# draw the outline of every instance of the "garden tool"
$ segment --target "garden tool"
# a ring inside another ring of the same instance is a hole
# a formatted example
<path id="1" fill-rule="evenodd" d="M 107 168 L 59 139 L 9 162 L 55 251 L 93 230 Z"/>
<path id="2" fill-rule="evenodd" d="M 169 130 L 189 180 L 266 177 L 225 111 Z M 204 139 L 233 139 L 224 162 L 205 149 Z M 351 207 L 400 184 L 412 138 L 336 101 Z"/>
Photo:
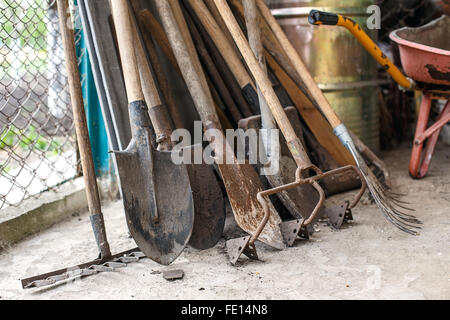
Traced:
<path id="1" fill-rule="evenodd" d="M 415 230 L 419 221 L 412 215 L 401 212 L 398 206 L 401 206 L 395 195 L 388 191 L 378 180 L 357 150 L 351 137 L 346 127 L 338 117 L 331 107 L 329 103 L 313 79 L 300 57 L 291 44 L 270 11 L 262 0 L 257 0 L 258 7 L 262 15 L 276 36 L 278 41 L 285 51 L 302 80 L 308 89 L 312 97 L 334 129 L 335 134 L 352 154 L 360 170 L 359 171 L 367 185 L 376 203 L 384 215 L 389 221 L 402 230 L 411 234 L 418 234 Z"/>
<path id="2" fill-rule="evenodd" d="M 192 49 L 193 45 L 189 34 L 184 34 L 189 37 L 185 39 L 175 18 L 170 5 L 168 1 L 157 1 L 155 4 L 184 78 L 203 123 L 206 137 L 210 141 L 211 150 L 215 153 L 214 158 L 223 180 L 227 193 L 237 224 L 244 230 L 251 233 L 257 229 L 264 214 L 263 208 L 256 197 L 262 189 L 258 176 L 251 165 L 246 163 L 242 164 L 238 162 L 231 147 L 223 134 L 217 115 L 214 111 L 214 105 L 204 75 L 201 70 L 198 58 Z M 285 248 L 279 225 L 281 221 L 272 206 L 267 206 L 267 210 L 274 213 L 263 230 L 260 230 L 260 240 L 273 247 L 279 249 Z"/>
<path id="3" fill-rule="evenodd" d="M 111 272 L 121 267 L 125 267 L 128 262 L 136 261 L 145 256 L 135 248 L 118 254 L 112 255 L 108 244 L 96 178 L 84 107 L 78 62 L 75 45 L 75 39 L 73 29 L 69 27 L 68 23 L 71 19 L 68 2 L 68 0 L 58 0 L 57 5 L 60 23 L 60 27 L 65 56 L 65 61 L 74 120 L 84 179 L 91 224 L 93 229 L 95 238 L 99 251 L 99 257 L 95 260 L 72 267 L 66 268 L 20 280 L 24 289 L 47 287 L 63 281 L 92 275 L 102 272 Z"/>
<path id="4" fill-rule="evenodd" d="M 268 25 L 266 21 L 262 18 L 261 25 L 262 38 L 265 49 L 265 55 L 268 64 L 289 95 L 289 96 L 299 111 L 303 119 L 314 135 L 319 142 L 338 164 L 342 166 L 355 163 L 351 153 L 342 145 L 325 118 L 321 113 L 319 107 L 310 96 L 307 88 L 297 73 L 290 60 L 286 55 L 275 35 Z M 389 185 L 389 173 L 386 169 L 385 165 L 377 166 L 383 162 L 377 158 L 373 158 L 373 153 L 360 141 L 354 141 L 359 152 L 363 155 L 365 159 L 370 161 L 370 165 L 383 174 L 383 178 L 387 185 Z M 244 11 L 241 0 L 228 0 L 233 7 L 240 18 L 244 20 Z M 355 183 L 349 183 L 350 186 Z M 344 188 L 343 191 L 348 190 Z"/>
<path id="5" fill-rule="evenodd" d="M 127 223 L 131 234 L 139 247 L 149 258 L 161 264 L 167 265 L 176 259 L 190 239 L 194 222 L 194 203 L 188 173 L 185 166 L 173 164 L 171 152 L 156 151 L 153 145 L 153 131 L 144 97 L 142 92 L 138 66 L 135 54 L 135 42 L 133 38 L 133 29 L 126 0 L 112 0 L 111 5 L 128 100 L 132 139 L 126 150 L 113 152 L 117 162 Z"/>
<path id="6" fill-rule="evenodd" d="M 420 90 L 423 94 L 422 104 L 420 109 L 409 169 L 410 175 L 414 178 L 423 178 L 427 173 L 441 128 L 450 121 L 450 104 L 449 100 L 450 94 L 450 48 L 448 44 L 448 31 L 450 24 L 449 16 L 443 16 L 419 28 L 405 28 L 391 32 L 391 39 L 399 44 L 401 61 L 405 71 L 411 78 L 405 76 L 389 59 L 376 44 L 364 31 L 361 27 L 352 20 L 342 15 L 312 10 L 309 17 L 310 23 L 314 25 L 332 25 L 341 26 L 349 30 L 360 43 L 395 80 L 403 90 Z M 440 114 L 435 124 L 426 130 L 430 112 L 432 99 L 447 99 L 447 104 Z M 423 156 L 424 141 L 429 138 Z"/>
<path id="7" fill-rule="evenodd" d="M 240 58 L 222 30 L 203 1 L 193 0 L 186 0 L 185 3 L 188 10 L 192 11 L 192 15 L 196 16 L 210 36 L 216 46 L 221 53 L 228 66 L 232 72 L 240 87 L 242 93 L 252 110 L 254 114 L 259 114 L 258 97 L 255 86 Z"/>
<path id="8" fill-rule="evenodd" d="M 265 100 L 285 138 L 289 149 L 297 165 L 294 182 L 258 193 L 258 200 L 265 209 L 266 219 L 271 215 L 268 209 L 268 203 L 267 196 L 295 188 L 301 185 L 311 184 L 319 195 L 319 200 L 310 216 L 306 220 L 300 219 L 283 223 L 281 227 L 286 235 L 285 240 L 288 245 L 292 245 L 296 239 L 300 230 L 312 223 L 317 216 L 325 199 L 325 195 L 322 189 L 318 183 L 318 180 L 345 171 L 353 171 L 360 174 L 356 167 L 352 166 L 344 167 L 324 173 L 319 168 L 312 164 L 300 140 L 297 136 L 283 109 L 267 76 L 260 66 L 238 24 L 231 10 L 225 0 L 218 0 L 216 3 L 217 7 L 235 42 L 245 60 L 248 67 L 263 95 Z M 362 187 L 349 207 L 352 208 L 357 204 L 365 191 L 366 185 L 362 182 Z M 252 245 L 252 241 L 258 236 L 256 232 L 250 240 L 248 245 Z M 310 170 L 316 174 L 311 177 L 306 177 Z M 260 226 L 263 229 L 264 221 Z"/>
<path id="9" fill-rule="evenodd" d="M 192 234 L 189 241 L 189 245 L 200 250 L 208 249 L 215 246 L 222 236 L 226 216 L 225 203 L 223 195 L 212 166 L 205 163 L 199 164 L 187 164 L 186 167 L 188 173 L 193 195 L 195 216 Z M 170 91 L 168 83 L 160 64 L 155 47 L 149 34 L 142 34 L 142 41 L 138 35 L 135 40 L 136 46 L 136 54 L 138 61 L 144 93 L 147 102 L 155 107 L 150 108 L 150 117 L 157 136 L 168 135 L 170 143 L 168 150 L 171 150 L 173 146 L 171 141 L 172 129 L 165 105 L 162 104 L 150 68 L 146 53 L 143 46 L 144 43 L 156 77 L 167 105 L 172 105 L 168 108 L 176 114 L 174 122 L 179 129 L 183 126 L 180 122 L 181 115 L 178 114 L 178 110 Z M 202 150 L 202 146 L 198 145 L 191 149 L 193 154 L 196 147 Z M 135 12 L 140 9 L 135 8 Z"/>
<path id="10" fill-rule="evenodd" d="M 287 148 L 285 139 L 281 139 L 282 146 L 280 149 L 280 141 L 271 141 L 268 137 L 267 133 L 271 130 L 277 130 L 277 126 L 269 108 L 266 103 L 259 87 L 257 89 L 261 114 L 262 131 L 260 133 L 266 153 L 267 159 L 271 159 L 271 153 L 280 155 L 277 159 L 279 168 L 276 173 L 265 176 L 272 188 L 275 188 L 284 185 L 293 181 L 297 167 Z M 298 219 L 306 219 L 313 210 L 319 199 L 318 194 L 311 185 L 302 185 L 297 188 L 283 191 L 277 194 L 292 216 Z M 267 74 L 267 70 L 261 38 L 259 13 L 254 0 L 243 0 L 244 10 L 249 43 L 263 71 Z M 298 116 L 288 118 L 293 122 L 297 122 L 292 126 L 297 129 L 296 135 L 302 137 L 301 127 Z"/>

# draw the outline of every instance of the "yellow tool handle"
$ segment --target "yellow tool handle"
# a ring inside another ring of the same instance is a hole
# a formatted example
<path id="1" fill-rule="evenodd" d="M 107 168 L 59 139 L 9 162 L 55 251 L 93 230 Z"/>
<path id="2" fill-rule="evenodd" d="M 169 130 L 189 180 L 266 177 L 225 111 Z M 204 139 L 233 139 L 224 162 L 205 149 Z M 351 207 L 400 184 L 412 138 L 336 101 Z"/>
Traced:
<path id="1" fill-rule="evenodd" d="M 376 44 L 363 30 L 356 22 L 344 16 L 332 13 L 324 12 L 316 10 L 311 10 L 309 17 L 309 23 L 313 25 L 335 25 L 344 27 L 350 31 L 353 35 L 361 44 L 384 68 L 400 86 L 406 89 L 413 89 L 414 85 L 414 81 L 411 80 L 404 76 L 402 72 L 393 64 Z"/>

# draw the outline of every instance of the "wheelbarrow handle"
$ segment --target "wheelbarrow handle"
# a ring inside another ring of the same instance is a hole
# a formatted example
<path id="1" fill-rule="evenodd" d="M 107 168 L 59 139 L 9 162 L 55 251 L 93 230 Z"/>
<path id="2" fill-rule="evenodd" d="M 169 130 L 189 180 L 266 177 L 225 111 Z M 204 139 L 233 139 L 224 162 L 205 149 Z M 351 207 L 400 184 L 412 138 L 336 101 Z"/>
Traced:
<path id="1" fill-rule="evenodd" d="M 308 20 L 311 25 L 321 25 L 340 26 L 348 29 L 366 50 L 374 57 L 377 62 L 381 64 L 384 68 L 401 87 L 410 90 L 414 89 L 416 83 L 411 79 L 406 77 L 390 60 L 376 44 L 356 22 L 351 19 L 344 16 L 332 13 L 315 10 L 311 10 Z"/>

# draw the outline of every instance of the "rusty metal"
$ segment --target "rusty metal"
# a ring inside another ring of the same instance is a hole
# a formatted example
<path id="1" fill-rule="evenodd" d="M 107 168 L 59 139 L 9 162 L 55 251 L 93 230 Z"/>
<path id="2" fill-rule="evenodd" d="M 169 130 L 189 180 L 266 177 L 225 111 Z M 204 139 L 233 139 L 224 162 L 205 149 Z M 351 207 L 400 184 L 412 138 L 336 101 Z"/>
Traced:
<path id="1" fill-rule="evenodd" d="M 250 233 L 254 232 L 262 218 L 263 212 L 260 204 L 256 198 L 257 193 L 263 189 L 258 176 L 253 167 L 249 163 L 242 164 L 238 162 L 231 147 L 226 140 L 221 129 L 217 115 L 214 110 L 214 104 L 210 93 L 196 53 L 189 48 L 193 46 L 191 39 L 184 39 L 181 31 L 175 18 L 169 4 L 163 1 L 155 2 L 163 25 L 187 85 L 203 123 L 206 133 L 214 132 L 215 137 L 207 137 L 214 152 L 217 166 L 222 177 L 237 224 L 244 230 Z M 271 211 L 275 213 L 270 218 L 266 226 L 260 235 L 260 240 L 277 249 L 284 249 L 285 247 L 279 227 L 280 219 L 272 205 L 269 205 Z"/>
<path id="2" fill-rule="evenodd" d="M 285 241 L 288 246 L 292 246 L 296 240 L 297 240 L 299 236 L 301 239 L 309 240 L 309 233 L 308 228 L 305 224 L 304 226 L 304 221 L 303 219 L 299 219 L 297 220 L 293 220 L 282 223 L 280 227 Z"/>
<path id="3" fill-rule="evenodd" d="M 62 269 L 36 276 L 20 280 L 23 289 L 40 288 L 46 286 L 50 286 L 65 281 L 73 280 L 77 278 L 82 278 L 102 272 L 112 272 L 119 268 L 126 267 L 128 263 L 136 262 L 145 257 L 145 254 L 139 251 L 139 247 L 113 255 L 106 259 L 98 259 L 72 267 Z"/>
<path id="4" fill-rule="evenodd" d="M 313 187 L 308 185 L 305 185 L 297 188 L 277 193 L 277 197 L 281 200 L 283 204 L 289 211 L 294 218 L 301 219 L 306 219 L 310 215 L 319 199 Z M 297 168 L 297 166 L 289 151 L 285 138 L 281 135 L 280 140 L 280 170 L 279 174 L 265 176 L 267 179 L 271 187 L 274 187 L 293 182 Z M 297 111 L 295 107 L 287 107 L 285 110 L 298 137 L 303 141 L 303 131 Z M 239 123 L 239 128 L 246 130 L 251 129 L 260 130 L 262 126 L 261 120 L 261 116 L 258 115 L 243 119 Z"/>
<path id="5" fill-rule="evenodd" d="M 240 256 L 243 254 L 253 260 L 258 260 L 257 252 L 254 243 L 250 243 L 251 236 L 247 236 L 245 237 L 228 240 L 226 243 L 227 252 L 230 261 L 232 265 L 236 264 Z"/>
<path id="6" fill-rule="evenodd" d="M 132 138 L 126 150 L 114 152 L 121 184 L 122 196 L 128 228 L 133 238 L 141 250 L 151 259 L 163 265 L 168 265 L 179 256 L 189 241 L 192 232 L 194 220 L 194 203 L 188 173 L 185 166 L 177 165 L 172 161 L 172 152 L 156 151 L 154 132 L 142 91 L 137 60 L 135 52 L 134 43 L 133 23 L 129 14 L 128 4 L 126 0 L 110 1 L 125 82 Z"/>
<path id="7" fill-rule="evenodd" d="M 222 235 L 226 217 L 225 199 L 212 166 L 205 163 L 197 164 L 185 165 L 189 177 L 194 203 L 194 223 L 191 236 L 189 240 L 189 245 L 197 249 L 208 249 L 216 245 Z M 149 33 L 142 33 L 141 36 L 147 50 L 149 60 L 158 84 L 165 102 L 164 108 L 154 109 L 154 115 L 151 119 L 153 123 L 158 123 L 163 130 L 170 137 L 173 129 L 169 123 L 171 119 L 177 129 L 184 127 L 180 120 L 182 116 L 180 111 L 174 100 L 173 93 L 165 76 L 155 47 Z M 136 2 L 133 2 L 133 10 L 136 16 L 139 12 L 140 8 Z M 191 148 L 191 158 L 193 160 L 196 147 L 202 148 L 198 151 L 203 152 L 202 145 Z M 145 29 L 141 19 L 136 19 L 141 31 Z M 169 117 L 168 122 L 160 121 L 161 115 Z M 170 115 L 165 113 L 169 111 Z"/>
<path id="8" fill-rule="evenodd" d="M 171 263 L 181 252 L 190 239 L 194 221 L 194 203 L 188 173 L 185 166 L 175 165 L 172 160 L 171 152 L 158 152 L 152 144 L 152 131 L 147 107 L 141 102 L 129 103 L 129 108 L 132 137 L 129 147 L 124 151 L 118 151 L 114 152 L 116 159 L 120 180 L 125 212 L 129 229 L 138 246 L 148 257 L 157 262 L 166 265 Z"/>
<path id="9" fill-rule="evenodd" d="M 315 221 L 319 214 L 324 201 L 325 201 L 325 194 L 318 184 L 319 180 L 350 170 L 358 174 L 362 182 L 362 186 L 350 206 L 351 209 L 358 203 L 365 191 L 367 186 L 363 176 L 355 166 L 346 166 L 323 173 L 320 169 L 316 168 L 316 175 L 308 178 L 302 178 L 302 172 L 306 168 L 299 168 L 297 169 L 295 182 L 282 186 L 261 192 L 258 195 L 258 199 L 265 209 L 266 216 L 270 214 L 267 209 L 267 196 L 287 190 L 293 189 L 306 184 L 311 184 L 319 194 L 319 200 L 311 214 L 306 220 L 302 222 L 301 226 L 307 226 Z M 281 227 L 281 230 L 288 230 L 288 234 L 283 234 L 285 239 L 292 239 L 289 230 L 291 229 L 286 227 Z M 252 244 L 257 239 L 258 235 L 256 232 L 248 244 Z M 282 224 L 290 224 L 293 222 L 287 221 Z M 264 225 L 264 220 L 262 220 L 260 228 Z M 296 228 L 297 232 L 301 232 L 301 228 Z"/>
<path id="10" fill-rule="evenodd" d="M 353 220 L 353 216 L 350 207 L 349 209 L 350 204 L 347 200 L 345 203 L 339 206 L 329 207 L 331 208 L 326 208 L 323 213 L 323 216 L 327 216 L 329 223 L 332 227 L 336 229 L 340 229 L 344 221 L 349 221 Z"/>
<path id="11" fill-rule="evenodd" d="M 255 80 L 262 93 L 267 104 L 283 134 L 287 142 L 287 145 L 297 166 L 294 182 L 268 190 L 262 191 L 258 193 L 257 198 L 264 210 L 264 217 L 256 231 L 252 235 L 246 246 L 252 248 L 255 242 L 264 228 L 271 215 L 268 196 L 287 190 L 294 189 L 301 185 L 310 184 L 314 187 L 319 194 L 319 200 L 312 213 L 301 225 L 307 226 L 312 223 L 319 213 L 321 207 L 325 199 L 325 193 L 318 183 L 319 179 L 347 170 L 352 170 L 360 175 L 361 182 L 364 178 L 355 166 L 348 166 L 344 167 L 324 173 L 311 162 L 301 141 L 292 126 L 272 87 L 272 85 L 266 74 L 260 66 L 244 36 L 230 8 L 225 0 L 220 0 L 216 2 L 217 8 L 224 21 Z M 355 199 L 353 203 L 357 203 L 365 190 L 366 184 L 362 181 L 362 187 Z M 298 228 L 292 229 L 292 226 L 279 228 L 289 232 L 293 230 L 300 232 L 300 220 L 297 224 Z M 285 234 L 283 239 L 287 239 L 292 243 L 292 234 Z M 310 171 L 314 171 L 315 175 L 311 177 L 307 177 Z"/>
<path id="12" fill-rule="evenodd" d="M 203 250 L 214 247 L 218 242 L 222 236 L 225 224 L 226 216 L 226 209 L 224 195 L 217 180 L 213 167 L 207 164 L 186 165 L 188 172 L 194 200 L 195 214 L 194 224 L 191 237 L 189 241 L 189 245 L 197 249 Z"/>

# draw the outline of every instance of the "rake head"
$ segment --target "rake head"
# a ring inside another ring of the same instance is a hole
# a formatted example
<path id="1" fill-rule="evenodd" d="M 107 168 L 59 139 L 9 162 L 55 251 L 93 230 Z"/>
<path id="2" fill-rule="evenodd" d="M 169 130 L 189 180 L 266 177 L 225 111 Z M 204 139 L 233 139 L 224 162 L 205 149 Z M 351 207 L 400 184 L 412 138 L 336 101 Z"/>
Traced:
<path id="1" fill-rule="evenodd" d="M 376 176 L 366 163 L 358 152 L 350 136 L 346 127 L 342 124 L 335 129 L 335 133 L 352 154 L 366 182 L 370 192 L 375 202 L 382 212 L 384 216 L 388 221 L 401 230 L 412 235 L 419 235 L 418 231 L 422 222 L 413 215 L 403 212 L 406 211 L 411 212 L 415 210 L 407 207 L 407 203 L 400 200 L 401 195 L 394 193 L 389 190 L 378 180 Z"/>

